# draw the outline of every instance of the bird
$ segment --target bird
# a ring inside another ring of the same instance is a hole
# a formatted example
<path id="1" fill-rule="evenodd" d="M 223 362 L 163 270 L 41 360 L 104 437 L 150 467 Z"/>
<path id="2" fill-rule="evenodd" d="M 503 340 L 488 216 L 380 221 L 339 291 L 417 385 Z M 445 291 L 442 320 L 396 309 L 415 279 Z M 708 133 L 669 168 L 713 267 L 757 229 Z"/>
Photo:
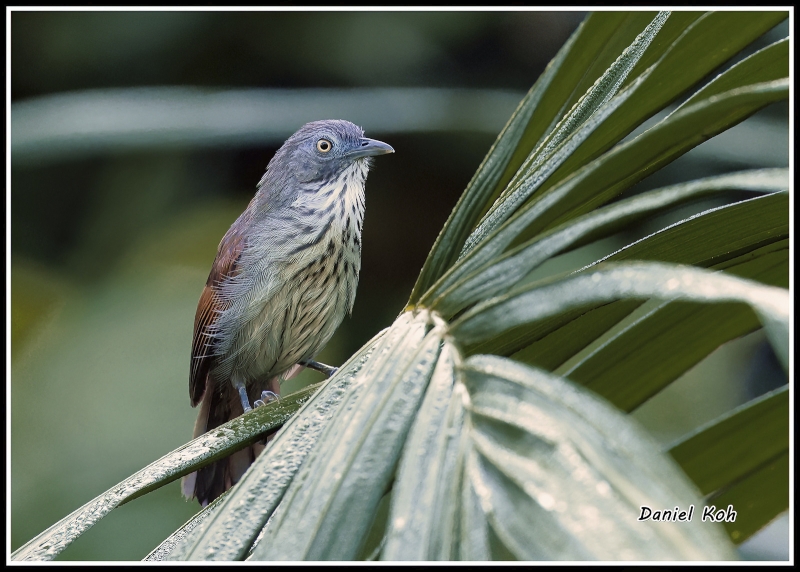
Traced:
<path id="1" fill-rule="evenodd" d="M 194 429 L 195 438 L 244 413 L 272 398 L 279 398 L 280 384 L 309 366 L 329 374 L 336 370 L 313 359 L 330 339 L 346 314 L 352 313 L 361 263 L 361 234 L 365 210 L 364 186 L 374 156 L 395 152 L 389 144 L 365 137 L 363 129 L 346 120 L 322 120 L 305 124 L 285 141 L 270 161 L 251 201 L 221 240 L 195 314 L 189 382 L 191 407 L 200 406 Z M 183 495 L 189 500 L 196 498 L 203 507 L 235 484 L 266 445 L 262 441 L 202 468 L 183 478 Z"/>

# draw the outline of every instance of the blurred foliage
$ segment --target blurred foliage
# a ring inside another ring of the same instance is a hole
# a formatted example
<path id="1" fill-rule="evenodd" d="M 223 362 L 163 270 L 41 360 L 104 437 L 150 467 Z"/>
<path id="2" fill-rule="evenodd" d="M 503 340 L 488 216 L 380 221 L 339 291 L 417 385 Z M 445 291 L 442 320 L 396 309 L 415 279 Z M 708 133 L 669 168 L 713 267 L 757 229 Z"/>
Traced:
<path id="1" fill-rule="evenodd" d="M 12 352 L 17 352 L 28 344 L 33 334 L 41 328 L 43 324 L 53 319 L 55 314 L 61 307 L 67 294 L 64 290 L 70 287 L 62 278 L 45 267 L 29 260 L 21 261 L 12 261 L 11 296 L 15 301 L 14 310 L 11 317 Z M 12 353 L 12 357 L 17 359 L 21 356 Z"/>
<path id="2" fill-rule="evenodd" d="M 69 161 L 12 168 L 12 262 L 11 541 L 13 549 L 114 483 L 187 440 L 196 414 L 186 399 L 189 350 L 195 305 L 221 236 L 247 203 L 275 147 L 250 147 L 93 155 Z M 94 88 L 175 85 L 218 87 L 331 87 L 414 86 L 527 89 L 585 15 L 581 12 L 375 12 L 28 12 L 20 10 L 11 15 L 11 101 L 57 92 Z M 340 363 L 397 315 L 438 232 L 492 140 L 489 136 L 444 134 L 400 135 L 389 140 L 398 153 L 370 173 L 361 278 L 354 312 L 319 358 L 327 363 Z M 727 344 L 633 414 L 665 443 L 752 396 L 750 385 L 767 381 L 761 392 L 783 381 L 783 374 L 759 332 Z M 787 166 L 786 105 L 778 102 L 638 184 L 630 194 L 678 181 L 753 166 Z M 184 503 L 175 484 L 115 511 L 66 550 L 61 559 L 139 559 L 196 511 L 196 505 Z M 676 211 L 628 229 L 623 234 L 550 260 L 530 277 L 577 268 L 685 215 Z M 724 137 L 731 144 L 760 151 L 752 162 L 731 155 L 701 153 Z M 729 64 L 789 33 L 787 22 L 757 40 Z M 316 373 L 305 372 L 284 386 L 287 393 L 320 378 Z"/>
<path id="3" fill-rule="evenodd" d="M 309 12 L 305 11 L 175 12 L 18 12 L 12 16 L 12 65 L 15 73 L 11 96 L 18 98 L 48 92 L 94 87 L 171 84 L 210 86 L 274 86 L 279 87 L 405 85 L 476 87 L 504 86 L 525 90 L 582 19 L 584 12 Z"/>

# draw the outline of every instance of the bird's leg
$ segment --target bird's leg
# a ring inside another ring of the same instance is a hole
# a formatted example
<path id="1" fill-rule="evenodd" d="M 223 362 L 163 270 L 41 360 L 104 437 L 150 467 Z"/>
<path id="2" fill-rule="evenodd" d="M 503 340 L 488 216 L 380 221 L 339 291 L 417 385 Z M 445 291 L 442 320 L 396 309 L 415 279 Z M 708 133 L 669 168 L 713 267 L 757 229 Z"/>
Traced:
<path id="1" fill-rule="evenodd" d="M 310 360 L 305 360 L 298 362 L 303 366 L 320 372 L 330 377 L 331 377 L 337 372 L 339 368 L 333 367 L 316 361 Z"/>
<path id="2" fill-rule="evenodd" d="M 239 394 L 244 413 L 246 413 L 252 409 L 249 400 L 244 382 L 238 377 L 234 376 L 232 379 L 232 384 L 237 390 Z"/>

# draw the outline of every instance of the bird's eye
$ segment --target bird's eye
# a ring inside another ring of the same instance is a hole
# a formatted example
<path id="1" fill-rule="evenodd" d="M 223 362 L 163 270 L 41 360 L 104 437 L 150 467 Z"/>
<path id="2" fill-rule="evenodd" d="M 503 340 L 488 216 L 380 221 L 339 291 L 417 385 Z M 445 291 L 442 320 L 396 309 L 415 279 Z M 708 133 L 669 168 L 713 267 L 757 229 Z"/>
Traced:
<path id="1" fill-rule="evenodd" d="M 320 139 L 317 143 L 317 148 L 320 152 L 325 153 L 326 153 L 330 151 L 332 147 L 332 143 L 328 140 L 323 138 L 324 139 Z"/>

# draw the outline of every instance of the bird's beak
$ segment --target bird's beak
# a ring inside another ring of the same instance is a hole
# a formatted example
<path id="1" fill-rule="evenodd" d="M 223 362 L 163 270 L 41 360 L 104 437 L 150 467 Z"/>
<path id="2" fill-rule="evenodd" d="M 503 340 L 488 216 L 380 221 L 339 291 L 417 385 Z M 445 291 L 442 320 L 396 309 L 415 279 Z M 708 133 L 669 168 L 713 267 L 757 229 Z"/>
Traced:
<path id="1" fill-rule="evenodd" d="M 369 156 L 373 156 L 391 153 L 395 153 L 393 147 L 383 142 L 377 140 L 366 138 L 361 138 L 359 147 L 358 147 L 347 153 L 347 158 L 357 158 Z"/>

